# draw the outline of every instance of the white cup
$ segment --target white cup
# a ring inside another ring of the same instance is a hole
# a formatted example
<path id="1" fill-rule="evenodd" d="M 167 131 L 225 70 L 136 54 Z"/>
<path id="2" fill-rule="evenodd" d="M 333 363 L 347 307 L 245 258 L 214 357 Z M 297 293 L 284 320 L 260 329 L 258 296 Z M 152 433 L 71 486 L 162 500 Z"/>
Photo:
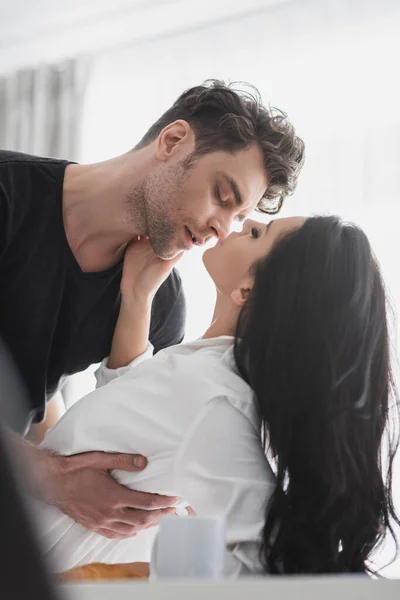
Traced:
<path id="1" fill-rule="evenodd" d="M 226 538 L 225 519 L 217 517 L 183 516 L 166 516 L 161 519 L 159 531 L 153 547 L 151 561 L 151 579 L 222 579 Z"/>

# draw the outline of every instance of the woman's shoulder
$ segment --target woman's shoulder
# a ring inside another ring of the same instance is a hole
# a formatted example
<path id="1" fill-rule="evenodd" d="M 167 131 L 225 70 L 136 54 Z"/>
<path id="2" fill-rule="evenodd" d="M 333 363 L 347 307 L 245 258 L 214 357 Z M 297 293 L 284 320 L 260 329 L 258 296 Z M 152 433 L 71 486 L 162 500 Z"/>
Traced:
<path id="1" fill-rule="evenodd" d="M 240 376 L 236 368 L 233 352 L 233 338 L 229 336 L 208 340 L 198 340 L 176 346 L 159 353 L 155 358 L 165 363 L 171 378 L 171 382 L 178 387 L 181 394 L 190 394 L 191 401 L 205 404 L 217 397 L 223 397 L 239 411 L 254 419 L 254 408 L 253 393 L 250 387 Z"/>
<path id="2" fill-rule="evenodd" d="M 152 359 L 167 364 L 173 370 L 179 370 L 187 374 L 193 380 L 202 380 L 210 384 L 214 385 L 219 382 L 224 382 L 224 384 L 234 385 L 241 392 L 249 387 L 239 375 L 236 368 L 233 353 L 233 346 L 234 338 L 230 336 L 224 336 L 219 338 L 207 339 L 201 339 L 171 347 L 160 352 Z"/>

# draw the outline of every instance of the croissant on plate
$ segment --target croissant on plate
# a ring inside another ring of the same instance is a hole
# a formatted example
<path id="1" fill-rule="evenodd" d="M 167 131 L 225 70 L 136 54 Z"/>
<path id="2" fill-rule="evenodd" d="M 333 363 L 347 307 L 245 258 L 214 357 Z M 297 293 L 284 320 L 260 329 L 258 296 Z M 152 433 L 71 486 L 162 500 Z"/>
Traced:
<path id="1" fill-rule="evenodd" d="M 67 571 L 58 574 L 58 580 L 64 582 L 88 581 L 101 580 L 132 579 L 138 579 L 147 580 L 149 576 L 149 563 L 143 562 L 128 563 L 110 564 L 97 562 L 73 568 Z"/>

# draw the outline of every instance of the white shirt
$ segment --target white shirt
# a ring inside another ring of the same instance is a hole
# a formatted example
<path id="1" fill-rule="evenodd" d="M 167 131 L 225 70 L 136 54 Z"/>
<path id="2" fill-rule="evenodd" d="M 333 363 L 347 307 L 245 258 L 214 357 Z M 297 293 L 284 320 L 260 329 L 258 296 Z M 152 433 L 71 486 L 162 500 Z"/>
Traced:
<path id="1" fill-rule="evenodd" d="M 258 556 L 260 538 L 264 524 L 266 507 L 274 488 L 274 477 L 261 446 L 260 426 L 251 389 L 236 372 L 232 351 L 233 337 L 219 337 L 171 347 L 146 360 L 151 354 L 151 349 L 124 368 L 110 371 L 104 363 L 96 374 L 99 388 L 74 405 L 48 433 L 41 446 L 65 455 L 95 450 L 110 452 L 138 453 L 148 457 L 148 466 L 141 472 L 114 471 L 114 475 L 118 481 L 132 489 L 180 497 L 200 515 L 222 515 L 227 519 L 227 543 L 233 550 L 226 555 L 225 576 L 261 572 Z M 109 562 L 149 561 L 151 548 L 157 528 L 146 530 L 127 540 L 110 540 L 87 530 L 55 507 L 36 501 L 44 549 L 59 571 L 96 561 Z"/>

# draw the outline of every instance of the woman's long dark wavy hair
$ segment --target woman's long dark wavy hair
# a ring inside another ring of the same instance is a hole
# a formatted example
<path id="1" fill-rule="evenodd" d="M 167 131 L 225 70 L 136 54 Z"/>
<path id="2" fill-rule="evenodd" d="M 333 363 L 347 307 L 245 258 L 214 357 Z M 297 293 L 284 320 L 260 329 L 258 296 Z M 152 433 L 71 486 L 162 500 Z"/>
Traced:
<path id="1" fill-rule="evenodd" d="M 267 506 L 261 557 L 266 570 L 271 573 L 312 573 L 373 572 L 367 559 L 388 531 L 393 535 L 393 520 L 399 524 L 392 501 L 391 486 L 393 458 L 398 445 L 398 429 L 387 425 L 398 423 L 398 409 L 390 367 L 386 296 L 380 272 L 366 236 L 358 227 L 344 223 L 337 217 L 312 217 L 302 227 L 277 242 L 269 255 L 254 266 L 254 286 L 239 318 L 235 344 L 235 359 L 240 374 L 253 388 L 263 425 L 263 430 L 276 467 L 276 489 Z M 382 464 L 382 443 L 384 431 L 390 431 L 386 469 Z"/>

